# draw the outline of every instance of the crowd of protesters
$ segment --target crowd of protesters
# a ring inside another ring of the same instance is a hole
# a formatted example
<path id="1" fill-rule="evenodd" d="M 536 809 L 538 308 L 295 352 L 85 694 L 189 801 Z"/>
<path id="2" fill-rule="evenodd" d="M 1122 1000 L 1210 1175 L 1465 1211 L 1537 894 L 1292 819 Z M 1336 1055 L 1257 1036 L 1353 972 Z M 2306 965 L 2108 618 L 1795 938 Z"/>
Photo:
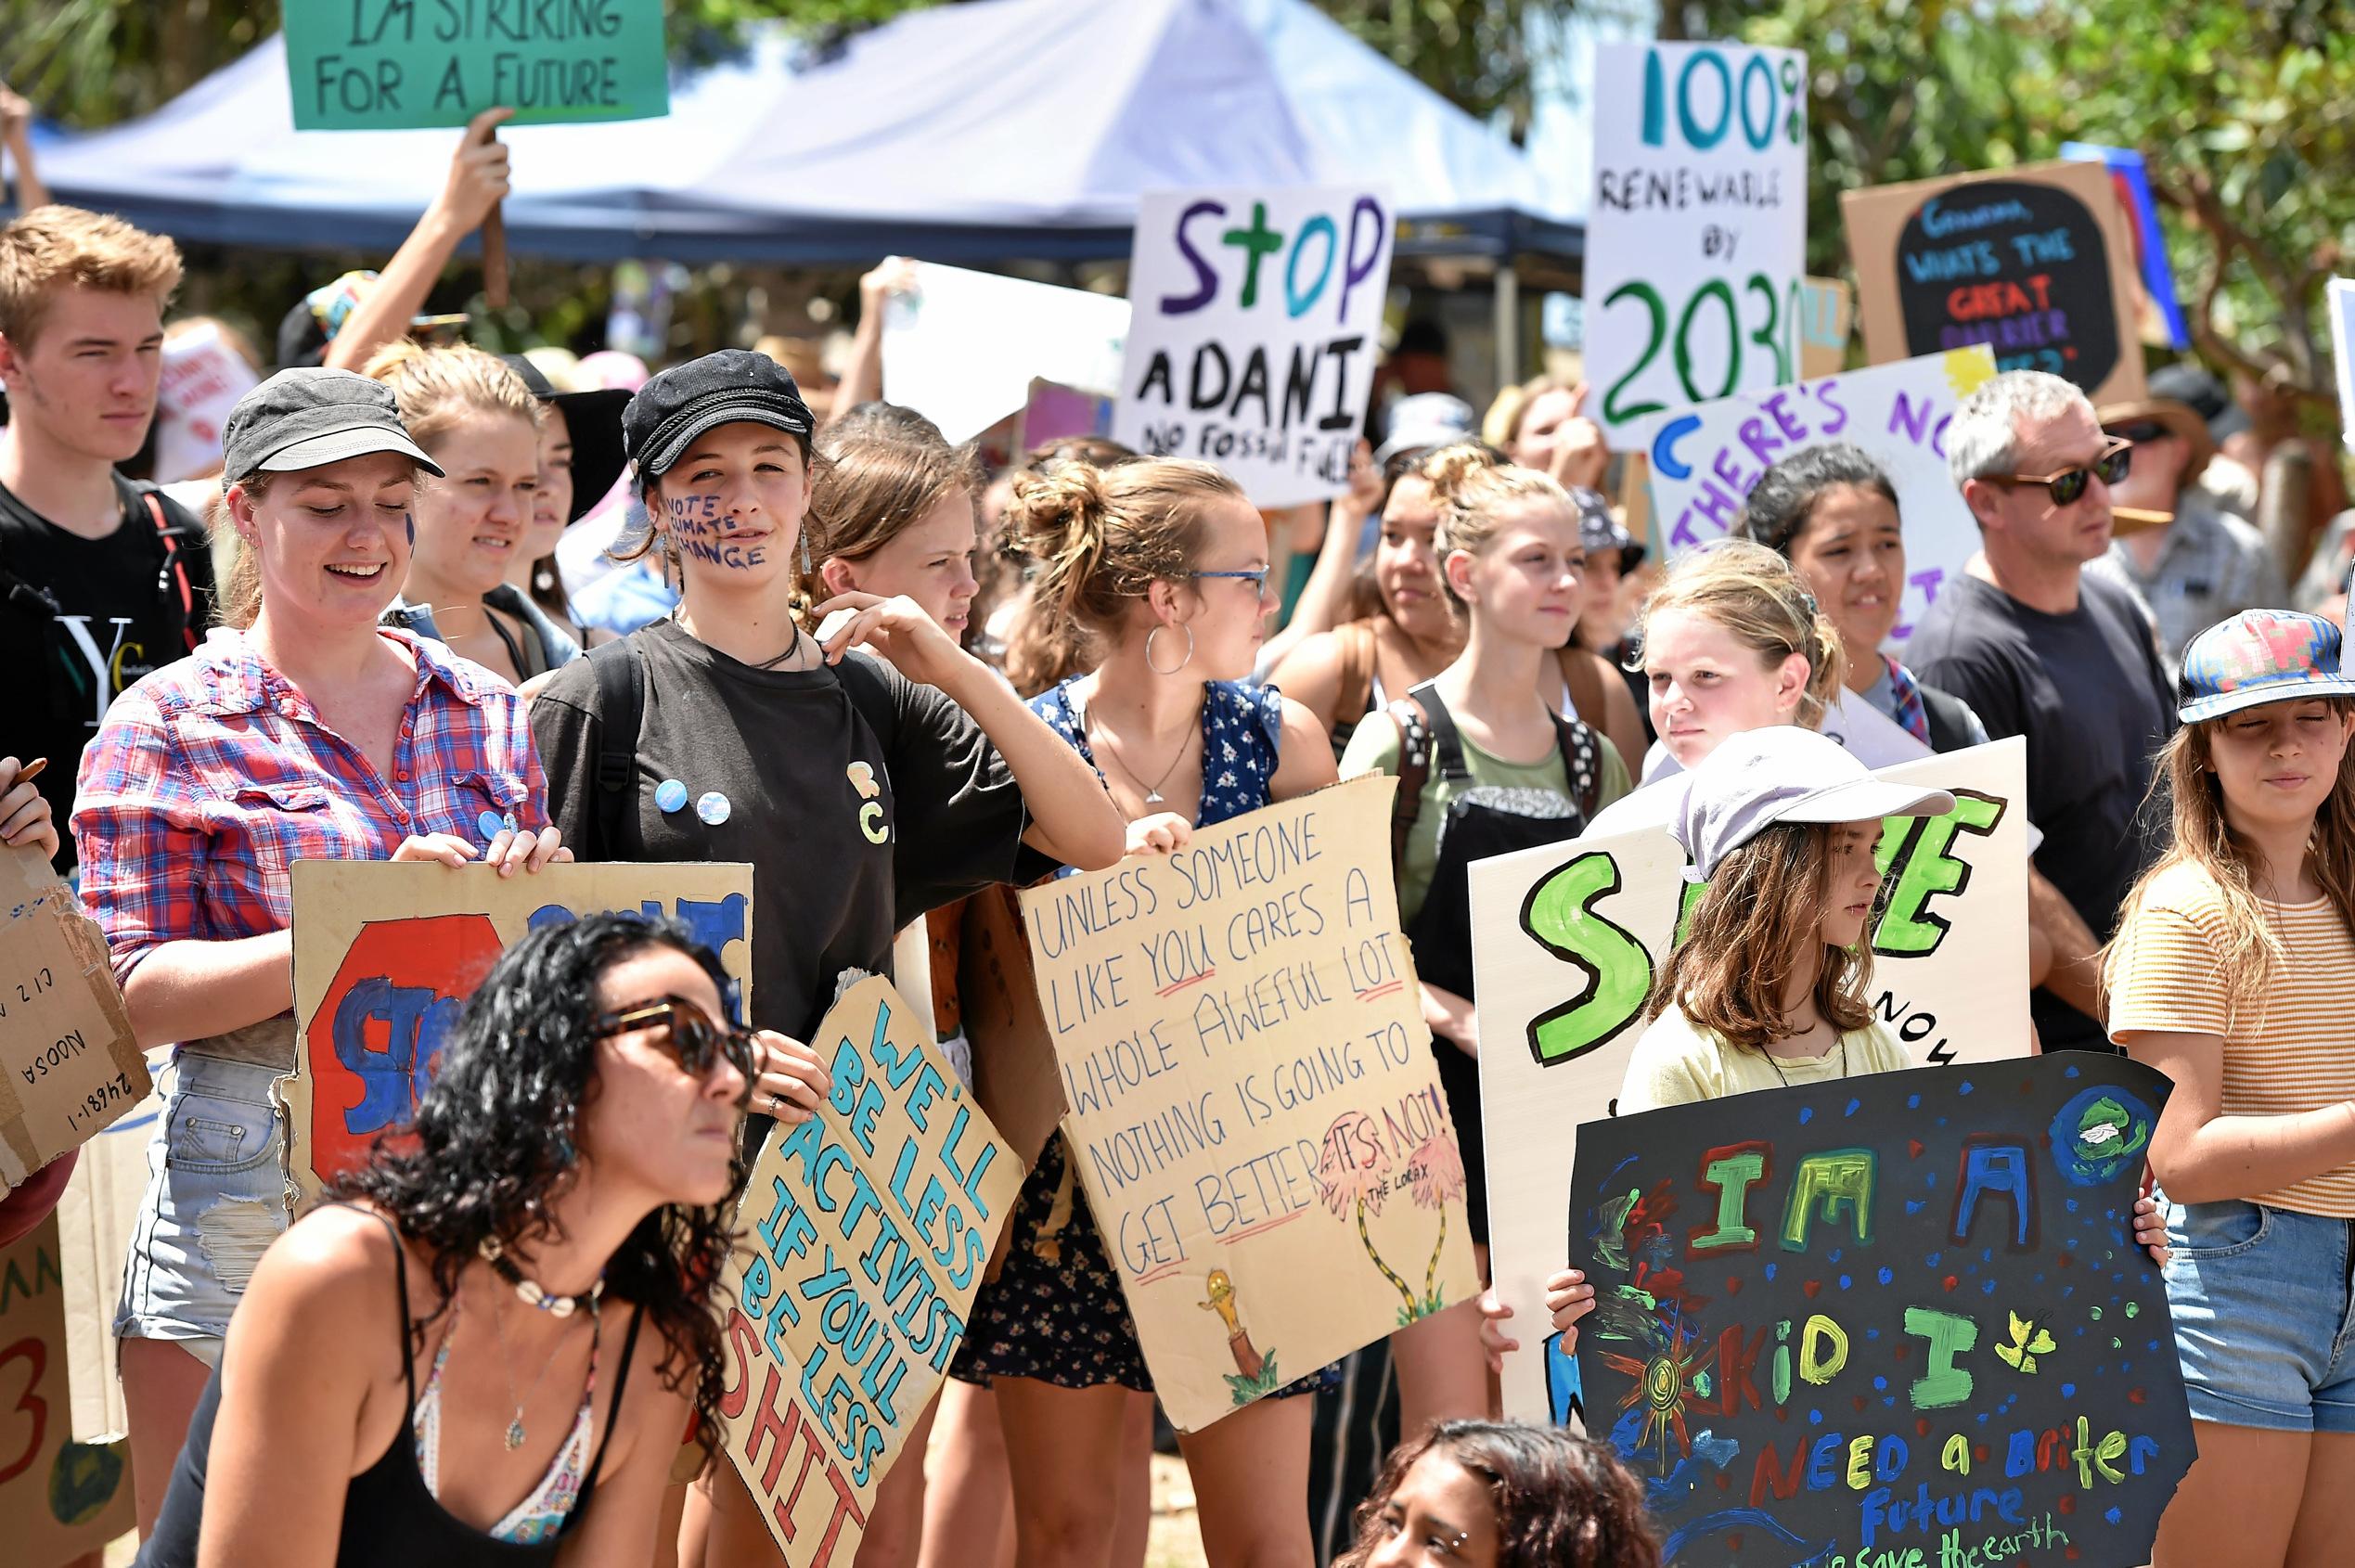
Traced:
<path id="1" fill-rule="evenodd" d="M 0 235 L 0 650 L 33 679 L 0 735 L 0 842 L 45 850 L 101 925 L 138 1041 L 172 1063 L 114 1319 L 146 1562 L 775 1562 L 761 1510 L 713 1446 L 721 1334 L 711 1302 L 739 1150 L 823 1107 L 828 1074 L 807 1041 L 843 972 L 899 969 L 963 1078 L 992 1042 L 958 999 L 959 945 L 1013 885 L 1182 847 L 1198 829 L 1359 773 L 1398 776 L 1394 870 L 1486 1266 L 1469 863 L 1577 835 L 1666 827 L 1710 885 L 1651 996 L 1622 1112 L 1904 1067 L 1905 1054 L 1866 1005 L 1875 820 L 1951 809 L 1945 791 L 1876 781 L 1874 767 L 2026 736 L 2034 1022 L 2040 1048 L 2124 1048 L 2173 1078 L 2136 1235 L 2161 1261 L 2201 1452 L 2160 1531 L 2158 1563 L 2320 1562 L 2355 1476 L 2355 1384 L 2336 1358 L 2355 1274 L 2355 1079 L 2335 1007 L 2355 971 L 2355 682 L 2339 662 L 2345 553 L 2335 528 L 2309 560 L 2281 561 L 2254 527 L 2229 395 L 2192 365 L 2113 408 L 2034 371 L 2001 374 L 1963 401 L 1944 440 L 1982 548 L 1890 656 L 1906 548 L 1896 488 L 1860 450 L 1818 446 L 1766 471 L 1731 541 L 1656 563 L 1602 494 L 1615 459 L 1571 382 L 1509 387 L 1484 420 L 1452 394 L 1422 391 L 1383 407 L 1286 620 L 1272 521 L 1216 468 L 1071 441 L 993 474 L 879 383 L 874 335 L 824 413 L 778 359 L 744 349 L 590 373 L 416 335 L 432 284 L 507 186 L 495 113 L 469 129 L 442 195 L 381 275 L 346 274 L 296 302 L 278 334 L 281 366 L 236 405 L 212 479 L 170 489 L 122 475 L 148 438 L 180 258 L 170 240 L 36 197 Z M 316 857 L 491 865 L 525 877 L 556 861 L 744 861 L 753 868 L 755 1016 L 729 1017 L 715 959 L 673 925 L 602 916 L 510 948 L 477 995 L 418 1113 L 418 1148 L 351 1176 L 297 1223 L 276 1085 L 294 1065 L 289 867 Z M 876 1499 L 861 1564 L 1141 1562 L 1153 1388 L 1123 1291 L 1058 1137 L 1031 1169 L 949 1383 Z M 1656 1563 L 1638 1486 L 1602 1446 L 1493 1419 L 1510 1316 L 1489 1296 L 1402 1328 L 1388 1343 L 1399 1444 L 1336 1540 L 1314 1527 L 1312 1452 L 1348 1367 L 1325 1368 L 1180 1441 L 1212 1563 Z M 1551 1327 L 1573 1343 L 1593 1290 L 1572 1271 L 1549 1280 Z M 55 1202 L 65 1163 L 0 1205 L 11 1234 Z M 907 273 L 887 266 L 862 290 L 869 319 Z M 2112 502 L 2166 521 L 2117 536 Z M 707 1463 L 675 1481 L 682 1431 Z"/>

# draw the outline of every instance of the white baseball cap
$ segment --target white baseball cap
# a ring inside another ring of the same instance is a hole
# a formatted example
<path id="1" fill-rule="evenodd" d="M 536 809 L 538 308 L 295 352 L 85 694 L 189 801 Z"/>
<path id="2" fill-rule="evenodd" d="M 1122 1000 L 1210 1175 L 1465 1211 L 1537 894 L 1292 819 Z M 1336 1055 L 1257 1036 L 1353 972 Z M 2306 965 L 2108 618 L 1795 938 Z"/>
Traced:
<path id="1" fill-rule="evenodd" d="M 1949 790 L 1883 781 L 1837 742 L 1815 731 L 1793 726 L 1772 726 L 1732 736 L 1680 780 L 1683 794 L 1670 821 L 1670 831 L 1693 861 L 1692 876 L 1706 881 L 1729 855 L 1777 823 L 1834 824 L 1873 820 L 1893 816 L 1940 816 L 1954 809 L 1954 798 Z"/>

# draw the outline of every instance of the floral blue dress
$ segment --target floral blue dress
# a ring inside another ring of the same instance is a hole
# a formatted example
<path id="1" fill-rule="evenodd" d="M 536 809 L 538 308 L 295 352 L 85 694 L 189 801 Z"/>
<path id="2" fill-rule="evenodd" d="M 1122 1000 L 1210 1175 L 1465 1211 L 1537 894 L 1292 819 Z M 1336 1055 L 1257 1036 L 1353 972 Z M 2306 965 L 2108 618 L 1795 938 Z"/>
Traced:
<path id="1" fill-rule="evenodd" d="M 1049 1139 L 1017 1202 L 1003 1267 L 979 1291 L 953 1375 L 984 1383 L 995 1376 L 1023 1377 L 1075 1389 L 1113 1383 L 1145 1392 L 1152 1386 L 1114 1267 L 1059 1135 Z M 1208 827 L 1268 804 L 1280 757 L 1282 700 L 1276 688 L 1208 681 L 1204 686 L 1203 788 L 1195 824 Z M 1083 712 L 1067 682 L 1032 700 L 1030 706 L 1102 775 L 1086 738 Z M 1311 1393 L 1338 1383 L 1338 1365 L 1277 1391 L 1278 1397 Z"/>

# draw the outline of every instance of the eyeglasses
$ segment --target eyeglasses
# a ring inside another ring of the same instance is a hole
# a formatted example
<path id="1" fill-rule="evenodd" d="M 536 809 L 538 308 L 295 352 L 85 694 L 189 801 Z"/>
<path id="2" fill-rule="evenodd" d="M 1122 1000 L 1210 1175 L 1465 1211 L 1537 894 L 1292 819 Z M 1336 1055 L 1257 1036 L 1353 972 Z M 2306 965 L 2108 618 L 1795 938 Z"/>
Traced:
<path id="1" fill-rule="evenodd" d="M 740 1071 L 745 1086 L 740 1104 L 748 1102 L 756 1070 L 754 1045 L 749 1031 L 715 1022 L 696 1003 L 673 995 L 632 1004 L 598 1016 L 591 1022 L 592 1038 L 601 1039 L 640 1029 L 663 1027 L 667 1029 L 669 1047 L 684 1071 L 699 1079 L 708 1075 L 715 1060 L 722 1057 Z"/>
<path id="2" fill-rule="evenodd" d="M 2098 477 L 2107 485 L 2115 485 L 2124 479 L 2130 469 L 2132 442 L 2117 441 L 2091 464 L 2066 469 L 2049 475 L 2001 474 L 1983 476 L 1992 482 L 2043 486 L 2057 508 L 2066 508 L 2084 496 L 2092 478 Z"/>
<path id="3" fill-rule="evenodd" d="M 1264 597 L 1267 591 L 1266 585 L 1271 569 L 1265 567 L 1246 570 L 1198 571 L 1188 574 L 1193 579 L 1229 579 L 1245 581 L 1251 585 L 1255 596 Z"/>

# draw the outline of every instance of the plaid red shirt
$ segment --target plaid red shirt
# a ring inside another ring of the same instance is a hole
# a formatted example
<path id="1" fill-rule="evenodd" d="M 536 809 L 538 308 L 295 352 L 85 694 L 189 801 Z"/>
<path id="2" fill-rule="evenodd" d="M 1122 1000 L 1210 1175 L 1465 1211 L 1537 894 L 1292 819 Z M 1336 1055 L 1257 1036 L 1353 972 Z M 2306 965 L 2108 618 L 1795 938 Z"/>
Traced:
<path id="1" fill-rule="evenodd" d="M 521 701 L 508 687 L 440 644 L 390 629 L 381 633 L 415 658 L 417 681 L 401 725 L 391 779 L 327 726 L 300 691 L 265 663 L 241 631 L 215 630 L 197 652 L 142 679 L 113 703 L 83 758 L 72 826 L 81 848 L 81 896 L 107 935 L 114 973 L 122 982 L 156 945 L 178 940 L 232 940 L 285 929 L 290 922 L 290 866 L 300 858 L 387 859 L 409 835 L 449 833 L 483 846 L 485 813 L 534 829 L 547 825 L 546 785 Z"/>

